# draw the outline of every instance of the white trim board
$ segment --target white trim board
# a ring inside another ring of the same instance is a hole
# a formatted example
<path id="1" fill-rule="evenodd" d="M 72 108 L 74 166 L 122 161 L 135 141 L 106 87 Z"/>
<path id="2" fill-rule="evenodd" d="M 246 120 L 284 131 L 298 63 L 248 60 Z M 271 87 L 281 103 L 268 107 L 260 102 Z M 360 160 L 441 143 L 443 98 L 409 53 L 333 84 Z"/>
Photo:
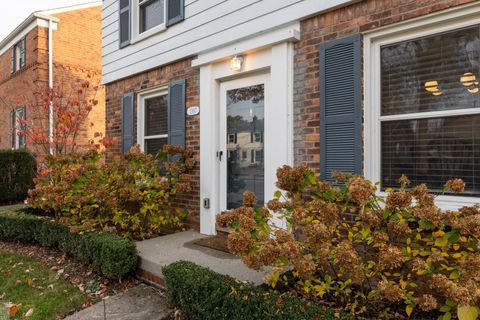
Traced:
<path id="1" fill-rule="evenodd" d="M 451 9 L 394 25 L 377 30 L 371 31 L 364 34 L 364 133 L 364 175 L 371 181 L 380 181 L 381 157 L 379 150 L 381 150 L 380 120 L 411 118 L 416 114 L 380 117 L 381 100 L 380 95 L 380 82 L 381 76 L 379 59 L 381 46 L 457 29 L 473 25 L 480 24 L 480 1 L 472 4 Z M 438 196 L 435 203 L 445 210 L 452 210 L 467 205 L 472 205 L 480 202 L 480 198 L 459 196 Z M 430 112 L 427 117 L 468 114 L 478 114 L 479 110 L 473 109 L 469 111 L 461 110 Z M 378 192 L 382 197 L 385 193 Z"/>

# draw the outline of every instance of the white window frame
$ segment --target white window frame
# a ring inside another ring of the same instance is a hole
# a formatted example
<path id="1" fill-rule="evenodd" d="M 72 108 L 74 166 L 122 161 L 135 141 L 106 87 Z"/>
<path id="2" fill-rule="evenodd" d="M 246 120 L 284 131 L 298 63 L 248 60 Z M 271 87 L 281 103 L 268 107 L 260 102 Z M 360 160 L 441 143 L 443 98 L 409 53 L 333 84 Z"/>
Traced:
<path id="1" fill-rule="evenodd" d="M 132 44 L 136 42 L 141 41 L 145 39 L 163 31 L 167 29 L 166 24 L 167 19 L 166 2 L 167 0 L 164 1 L 164 23 L 154 27 L 150 29 L 140 33 L 140 3 L 144 1 L 140 0 L 132 0 L 132 17 L 131 30 L 132 34 L 131 41 Z M 146 1 L 148 0 L 143 0 Z"/>
<path id="2" fill-rule="evenodd" d="M 370 32 L 364 33 L 364 125 L 365 145 L 364 170 L 366 178 L 374 182 L 381 181 L 381 121 L 392 120 L 406 120 L 411 119 L 480 114 L 480 108 L 426 112 L 396 115 L 381 116 L 381 96 L 380 83 L 381 79 L 380 50 L 382 46 L 405 41 L 475 25 L 480 23 L 480 6 L 478 2 L 468 5 L 400 23 L 390 27 L 384 28 Z M 436 198 L 436 205 L 445 210 L 454 210 L 464 206 L 480 203 L 480 197 L 473 197 L 441 195 Z M 386 196 L 386 193 L 378 191 L 379 196 Z"/>
<path id="3" fill-rule="evenodd" d="M 168 138 L 168 133 L 166 134 L 149 136 L 145 136 L 145 100 L 146 100 L 160 96 L 168 96 L 168 86 L 161 86 L 139 92 L 137 100 L 137 142 L 140 147 L 142 152 L 145 152 L 145 140 L 154 139 L 164 138 Z"/>
<path id="4" fill-rule="evenodd" d="M 26 107 L 24 106 L 20 106 L 22 107 L 17 107 L 15 110 L 15 117 L 14 122 L 15 128 L 14 132 L 15 136 L 15 149 L 19 149 L 24 146 L 21 146 L 20 144 L 20 139 L 19 132 L 22 131 L 22 126 L 19 122 L 19 119 L 23 118 L 24 120 L 26 117 Z M 19 118 L 19 113 L 22 112 L 24 116 L 20 117 Z M 25 142 L 24 147 L 26 144 Z"/>

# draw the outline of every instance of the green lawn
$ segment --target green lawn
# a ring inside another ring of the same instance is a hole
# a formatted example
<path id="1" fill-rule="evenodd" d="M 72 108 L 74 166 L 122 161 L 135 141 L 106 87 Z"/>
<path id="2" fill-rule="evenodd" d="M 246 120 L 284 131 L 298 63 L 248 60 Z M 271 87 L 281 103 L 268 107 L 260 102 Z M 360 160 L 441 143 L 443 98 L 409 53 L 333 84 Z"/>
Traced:
<path id="1" fill-rule="evenodd" d="M 57 279 L 57 274 L 40 263 L 30 258 L 9 253 L 0 250 L 0 320 L 4 312 L 3 304 L 10 302 L 16 304 L 21 304 L 21 308 L 13 319 L 24 319 L 24 314 L 31 308 L 33 308 L 33 314 L 26 319 L 39 320 L 53 320 L 58 316 L 64 316 L 72 311 L 77 310 L 87 301 L 87 296 L 78 289 L 63 279 Z"/>

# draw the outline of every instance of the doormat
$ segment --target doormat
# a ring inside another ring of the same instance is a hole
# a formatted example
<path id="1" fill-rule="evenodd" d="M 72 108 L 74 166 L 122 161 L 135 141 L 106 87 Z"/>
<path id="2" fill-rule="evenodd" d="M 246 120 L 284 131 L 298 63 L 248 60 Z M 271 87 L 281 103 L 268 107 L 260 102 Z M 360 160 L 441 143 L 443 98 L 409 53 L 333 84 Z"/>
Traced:
<path id="1" fill-rule="evenodd" d="M 194 242 L 194 244 L 204 247 L 224 252 L 229 253 L 227 246 L 227 236 L 223 235 L 218 235 L 214 236 L 198 240 L 198 241 Z"/>

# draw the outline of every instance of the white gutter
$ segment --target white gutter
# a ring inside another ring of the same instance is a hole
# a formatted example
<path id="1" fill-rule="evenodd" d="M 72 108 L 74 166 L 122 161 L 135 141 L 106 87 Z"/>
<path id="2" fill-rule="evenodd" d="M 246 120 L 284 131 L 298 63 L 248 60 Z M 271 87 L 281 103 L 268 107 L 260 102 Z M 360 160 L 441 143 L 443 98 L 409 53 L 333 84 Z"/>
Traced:
<path id="1" fill-rule="evenodd" d="M 53 28 L 53 22 L 51 18 L 48 21 L 48 81 L 49 89 L 53 89 L 53 31 L 52 26 Z M 54 154 L 53 145 L 53 124 L 54 118 L 53 101 L 50 101 L 49 110 L 49 134 L 50 150 L 50 154 L 52 155 Z"/>

